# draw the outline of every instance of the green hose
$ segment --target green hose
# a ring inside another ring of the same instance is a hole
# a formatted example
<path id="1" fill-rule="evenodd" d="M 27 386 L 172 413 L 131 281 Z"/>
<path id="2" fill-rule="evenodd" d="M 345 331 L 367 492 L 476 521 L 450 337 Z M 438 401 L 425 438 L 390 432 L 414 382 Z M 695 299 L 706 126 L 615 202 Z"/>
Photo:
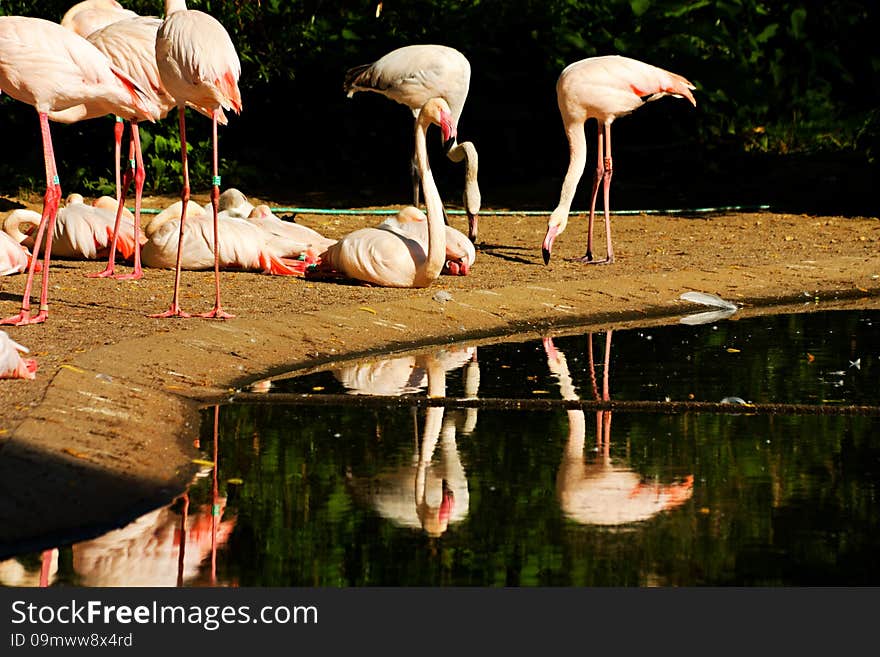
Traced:
<path id="1" fill-rule="evenodd" d="M 615 215 L 628 215 L 651 214 L 656 215 L 679 214 L 697 214 L 719 212 L 744 212 L 767 211 L 771 206 L 767 204 L 749 206 L 743 205 L 720 206 L 715 207 L 667 209 L 614 210 L 609 213 Z M 275 214 L 280 213 L 309 214 L 344 215 L 359 215 L 363 216 L 378 215 L 396 215 L 399 211 L 395 209 L 346 209 L 295 207 L 274 207 L 269 209 Z M 544 210 L 480 210 L 479 216 L 549 216 L 551 212 Z M 142 208 L 141 213 L 146 214 L 157 214 L 163 210 L 150 208 Z M 447 214 L 456 215 L 466 215 L 466 210 L 446 210 Z M 569 215 L 586 215 L 589 211 L 571 211 Z"/>

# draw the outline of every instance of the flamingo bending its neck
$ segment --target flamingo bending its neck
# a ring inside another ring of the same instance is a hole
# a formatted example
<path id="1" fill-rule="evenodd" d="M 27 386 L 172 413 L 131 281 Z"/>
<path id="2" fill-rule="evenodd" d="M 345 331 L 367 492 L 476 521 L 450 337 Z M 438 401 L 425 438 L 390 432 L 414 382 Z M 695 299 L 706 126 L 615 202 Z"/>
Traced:
<path id="1" fill-rule="evenodd" d="M 471 70 L 470 63 L 462 53 L 448 46 L 429 44 L 422 44 L 402 47 L 392 51 L 372 63 L 353 67 L 346 72 L 343 89 L 350 98 L 357 91 L 375 92 L 408 107 L 417 121 L 420 110 L 426 101 L 435 97 L 442 97 L 449 103 L 454 120 L 458 124 L 468 94 Z M 457 162 L 465 161 L 465 185 L 463 199 L 468 221 L 468 238 L 476 244 L 481 197 L 478 182 L 478 154 L 472 142 L 458 142 L 454 141 L 444 142 L 448 159 Z M 419 206 L 419 184 L 417 167 L 414 156 L 413 167 L 413 205 Z"/>
<path id="2" fill-rule="evenodd" d="M 647 103 L 667 95 L 686 98 L 695 106 L 696 102 L 691 91 L 696 87 L 682 76 L 634 59 L 618 56 L 599 56 L 585 59 L 571 64 L 562 71 L 556 85 L 557 99 L 570 151 L 570 161 L 561 190 L 560 199 L 548 222 L 548 227 L 542 246 L 542 253 L 545 264 L 549 262 L 554 241 L 566 228 L 570 209 L 577 187 L 586 165 L 587 150 L 584 123 L 592 117 L 598 120 L 598 132 L 597 164 L 592 189 L 586 253 L 580 260 L 586 263 L 612 263 L 614 259 L 610 229 L 610 185 L 612 172 L 611 125 L 615 119 L 627 115 Z M 592 250 L 592 234 L 597 196 L 600 180 L 603 186 L 606 251 L 606 259 L 594 261 Z"/>

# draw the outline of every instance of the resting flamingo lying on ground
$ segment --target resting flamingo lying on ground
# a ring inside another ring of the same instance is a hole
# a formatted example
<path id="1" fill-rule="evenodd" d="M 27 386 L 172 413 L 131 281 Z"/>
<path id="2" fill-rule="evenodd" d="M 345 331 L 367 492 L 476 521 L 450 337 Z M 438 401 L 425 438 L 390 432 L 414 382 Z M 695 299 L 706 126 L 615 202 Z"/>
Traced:
<path id="1" fill-rule="evenodd" d="M 37 362 L 33 359 L 26 359 L 21 356 L 22 353 L 28 353 L 28 349 L 11 339 L 5 331 L 0 331 L 0 379 L 5 378 L 14 378 L 35 379 L 37 368 Z"/>
<path id="2" fill-rule="evenodd" d="M 472 241 L 460 231 L 446 224 L 446 261 L 441 273 L 452 275 L 467 275 L 475 260 L 476 251 Z M 395 217 L 390 217 L 382 223 L 403 231 L 417 239 L 425 245 L 427 241 L 427 217 L 422 211 L 412 206 L 408 206 L 400 211 Z"/>
<path id="3" fill-rule="evenodd" d="M 695 106 L 696 102 L 691 91 L 696 87 L 682 76 L 633 59 L 619 56 L 603 56 L 588 58 L 571 64 L 562 71 L 556 85 L 557 99 L 570 149 L 570 161 L 564 180 L 558 205 L 552 212 L 542 247 L 542 252 L 545 265 L 549 262 L 554 241 L 566 228 L 571 204 L 586 163 L 587 150 L 584 123 L 592 117 L 598 120 L 597 164 L 592 189 L 586 254 L 580 260 L 586 263 L 612 263 L 614 259 L 610 229 L 610 185 L 612 173 L 611 124 L 615 119 L 627 115 L 647 103 L 667 95 L 686 98 Z M 596 202 L 600 180 L 603 186 L 606 250 L 606 259 L 599 261 L 593 261 L 592 235 Z"/>
<path id="4" fill-rule="evenodd" d="M 179 200 L 149 221 L 145 228 L 147 240 L 142 249 L 142 259 L 146 266 L 158 268 L 176 268 L 178 262 L 181 269 L 192 270 L 210 270 L 215 266 L 214 243 L 214 222 L 212 214 L 195 203 L 190 204 L 183 235 L 179 235 L 183 203 Z M 258 227 L 245 220 L 217 214 L 217 251 L 220 269 L 241 269 L 281 275 L 302 275 L 305 266 L 304 262 L 281 259 L 268 246 L 268 236 Z"/>
<path id="5" fill-rule="evenodd" d="M 405 231 L 386 225 L 359 229 L 345 236 L 322 253 L 317 268 L 317 272 L 332 272 L 341 276 L 380 286 L 395 287 L 427 287 L 439 276 L 446 259 L 446 237 L 442 202 L 429 166 L 426 144 L 426 135 L 429 124 L 440 125 L 444 140 L 454 139 L 456 132 L 456 126 L 448 103 L 441 98 L 432 98 L 421 108 L 416 125 L 416 153 L 427 210 L 427 239 L 425 244 L 409 235 Z"/>
<path id="6" fill-rule="evenodd" d="M 111 199 L 113 210 L 106 208 L 107 201 L 99 201 L 100 207 L 86 204 L 80 194 L 70 194 L 66 205 L 58 210 L 52 237 L 51 256 L 57 257 L 92 260 L 107 256 L 113 233 L 116 216 L 116 201 Z M 34 244 L 34 238 L 20 229 L 24 225 L 38 226 L 40 219 L 39 212 L 23 209 L 16 209 L 8 216 L 4 225 L 4 231 L 21 242 L 24 246 L 32 248 Z M 133 220 L 130 214 L 121 221 L 117 247 L 124 258 L 131 258 L 135 251 L 136 243 Z"/>
<path id="7" fill-rule="evenodd" d="M 357 91 L 375 92 L 410 108 L 417 122 L 420 109 L 430 98 L 441 97 L 449 103 L 454 121 L 458 124 L 469 89 L 471 68 L 468 59 L 460 52 L 447 46 L 430 44 L 421 44 L 402 47 L 392 51 L 374 62 L 349 69 L 345 74 L 344 90 L 350 98 Z M 448 158 L 455 162 L 465 161 L 466 170 L 463 200 L 468 220 L 468 237 L 476 243 L 481 198 L 477 180 L 478 164 L 477 152 L 472 142 L 457 143 L 443 138 Z M 413 157 L 413 204 L 418 207 L 418 167 Z"/>
<path id="8" fill-rule="evenodd" d="M 5 231 L 0 231 L 0 276 L 4 276 L 22 272 L 27 269 L 31 256 L 27 248 L 22 245 L 13 237 Z"/>
<path id="9" fill-rule="evenodd" d="M 269 243 L 273 251 L 280 257 L 297 258 L 308 253 L 315 255 L 323 251 L 336 242 L 336 240 L 325 237 L 315 230 L 304 225 L 289 221 L 285 221 L 273 214 L 268 205 L 264 204 L 253 205 L 248 199 L 245 194 L 236 188 L 229 188 L 220 194 L 218 206 L 220 213 L 230 217 L 243 218 L 258 226 L 270 236 Z"/>

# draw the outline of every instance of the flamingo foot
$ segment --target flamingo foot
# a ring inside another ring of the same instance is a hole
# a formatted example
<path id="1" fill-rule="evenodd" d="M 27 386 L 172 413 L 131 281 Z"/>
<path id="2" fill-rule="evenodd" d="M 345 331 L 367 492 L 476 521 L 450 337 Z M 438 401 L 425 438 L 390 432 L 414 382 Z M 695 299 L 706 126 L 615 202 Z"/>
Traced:
<path id="1" fill-rule="evenodd" d="M 113 277 L 117 280 L 138 280 L 142 279 L 144 275 L 142 269 L 136 269 L 129 273 L 116 275 Z"/>
<path id="2" fill-rule="evenodd" d="M 206 318 L 213 319 L 220 319 L 222 320 L 234 318 L 236 316 L 228 313 L 226 313 L 219 305 L 214 307 L 211 311 L 204 313 L 196 314 L 196 317 Z"/>
<path id="3" fill-rule="evenodd" d="M 181 310 L 177 304 L 173 304 L 169 309 L 163 313 L 153 314 L 148 315 L 148 317 L 155 318 L 166 318 L 175 317 L 188 318 L 192 316 L 192 315 Z"/>
<path id="4" fill-rule="evenodd" d="M 594 260 L 592 254 L 587 254 L 578 258 L 571 258 L 570 261 L 581 262 L 585 264 L 595 264 L 599 265 L 604 264 L 610 264 L 614 262 L 613 256 L 607 257 L 602 260 Z"/>
<path id="5" fill-rule="evenodd" d="M 48 316 L 48 310 L 40 311 L 37 315 L 31 316 L 29 310 L 23 310 L 17 315 L 1 319 L 0 320 L 0 325 L 5 325 L 22 326 L 34 324 L 39 324 L 45 322 Z"/>
<path id="6" fill-rule="evenodd" d="M 91 278 L 104 278 L 115 277 L 115 271 L 114 267 L 108 265 L 108 267 L 103 270 L 99 272 L 85 274 L 86 277 Z"/>

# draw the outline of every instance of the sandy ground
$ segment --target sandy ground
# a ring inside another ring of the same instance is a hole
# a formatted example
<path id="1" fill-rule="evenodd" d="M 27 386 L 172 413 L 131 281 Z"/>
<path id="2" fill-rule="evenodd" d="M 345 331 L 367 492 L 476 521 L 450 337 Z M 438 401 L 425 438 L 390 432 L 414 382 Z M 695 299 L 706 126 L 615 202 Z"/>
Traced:
<path id="1" fill-rule="evenodd" d="M 140 282 L 84 278 L 103 266 L 95 262 L 53 261 L 50 282 L 50 318 L 43 326 L 5 327 L 13 338 L 29 347 L 40 365 L 36 381 L 0 380 L 0 555 L 51 544 L 57 539 L 89 535 L 162 503 L 185 486 L 192 475 L 200 407 L 256 379 L 381 350 L 401 350 L 429 344 L 470 341 L 517 332 L 543 334 L 578 324 L 601 327 L 669 322 L 702 308 L 678 299 L 687 290 L 711 292 L 742 305 L 738 317 L 779 308 L 809 311 L 841 305 L 880 308 L 880 223 L 878 219 L 754 213 L 691 216 L 613 216 L 615 264 L 591 267 L 568 259 L 584 254 L 587 218 L 576 215 L 557 241 L 552 262 L 544 266 L 540 249 L 547 217 L 482 215 L 477 261 L 469 277 L 443 277 L 429 288 L 403 290 L 239 272 L 222 273 L 224 306 L 237 317 L 228 321 L 147 318 L 169 306 L 174 272 L 150 269 Z M 333 238 L 382 219 L 374 216 L 301 215 L 296 220 Z M 181 305 L 192 313 L 212 307 L 212 274 L 184 271 Z M 0 278 L 0 313 L 5 317 L 19 311 L 24 275 Z M 163 207 L 174 199 L 150 198 L 144 207 Z M 599 226 L 596 253 L 604 255 L 604 231 Z M 453 225 L 465 231 L 465 217 L 452 215 Z M 434 297 L 441 289 L 452 297 L 444 301 Z"/>

